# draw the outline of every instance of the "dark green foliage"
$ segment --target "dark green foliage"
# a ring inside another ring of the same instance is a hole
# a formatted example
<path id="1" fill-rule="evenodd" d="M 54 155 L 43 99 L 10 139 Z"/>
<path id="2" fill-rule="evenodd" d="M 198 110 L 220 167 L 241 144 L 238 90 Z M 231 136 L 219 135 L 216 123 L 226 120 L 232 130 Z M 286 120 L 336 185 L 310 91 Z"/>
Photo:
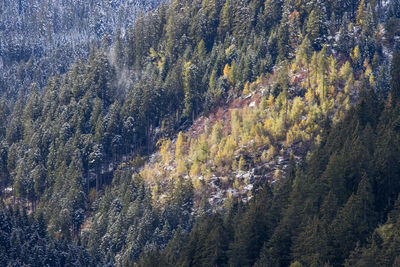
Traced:
<path id="1" fill-rule="evenodd" d="M 234 221 L 239 221 L 234 227 L 234 240 L 231 244 L 229 266 L 252 266 L 256 259 L 257 259 L 264 242 L 272 233 L 271 229 L 273 226 L 273 222 L 269 216 L 267 215 L 270 208 L 272 194 L 269 187 L 267 186 L 260 188 L 263 192 L 258 195 L 254 202 L 252 202 L 248 210 L 244 213 L 238 213 Z"/>
<path id="2" fill-rule="evenodd" d="M 1 262 L 38 265 L 89 265 L 93 262 L 84 250 L 71 244 L 79 242 L 86 247 L 94 262 L 124 265 L 157 266 L 268 266 L 292 266 L 391 265 L 400 261 L 395 252 L 399 243 L 398 204 L 400 168 L 399 123 L 400 77 L 398 53 L 393 56 L 390 86 L 381 45 L 376 43 L 377 14 L 381 1 L 369 1 L 364 10 L 364 20 L 359 31 L 349 27 L 355 18 L 358 1 L 309 1 L 205 0 L 201 1 L 172 1 L 149 13 L 140 13 L 134 27 L 122 35 L 119 30 L 112 45 L 106 34 L 102 48 L 92 47 L 88 60 L 78 60 L 65 75 L 49 78 L 43 91 L 33 83 L 28 94 L 21 92 L 13 106 L 3 98 L 0 102 L 0 189 L 13 187 L 5 197 L 8 202 L 19 201 L 47 223 L 4 209 L 1 238 L 9 238 L 0 254 Z M 298 166 L 292 161 L 285 170 L 285 178 L 278 182 L 254 187 L 253 198 L 247 203 L 237 203 L 237 199 L 227 199 L 224 208 L 214 214 L 205 197 L 200 207 L 194 206 L 195 198 L 199 196 L 189 179 L 177 178 L 163 204 L 155 203 L 146 185 L 160 181 L 144 181 L 136 172 L 141 166 L 139 158 L 152 153 L 158 140 L 164 137 L 173 137 L 178 131 L 186 129 L 196 118 L 225 104 L 240 93 L 246 83 L 254 81 L 270 71 L 277 75 L 277 81 L 269 91 L 276 97 L 281 94 L 286 123 L 290 95 L 303 95 L 291 81 L 292 63 L 296 50 L 309 76 L 312 52 L 323 49 L 318 64 L 321 68 L 323 85 L 322 102 L 328 93 L 325 84 L 328 54 L 344 61 L 356 44 L 362 54 L 355 65 L 359 79 L 364 58 L 372 62 L 379 98 L 362 78 L 357 106 L 351 109 L 343 121 L 331 126 L 328 118 L 322 119 L 326 124 L 321 134 L 321 142 Z M 386 24 L 388 45 L 394 45 L 398 28 L 397 1 L 391 1 Z M 36 80 L 31 58 L 17 75 Z M 40 244 L 27 253 L 25 242 Z M 385 109 L 383 102 L 390 87 L 390 97 Z M 332 38 L 340 27 L 337 40 Z M 387 228 L 377 228 L 380 223 Z M 334 25 L 329 25 L 328 16 Z"/>
<path id="3" fill-rule="evenodd" d="M 1 202 L 0 213 L 0 235 L 1 239 L 0 246 L 0 261 L 3 266 L 19 266 L 23 265 L 36 266 L 95 266 L 94 262 L 85 249 L 80 246 L 70 244 L 62 239 L 57 239 L 46 237 L 46 225 L 41 214 L 39 214 L 37 219 L 31 215 L 27 215 L 25 210 L 16 208 L 13 209 L 5 207 Z"/>
<path id="4" fill-rule="evenodd" d="M 326 40 L 327 29 L 325 23 L 327 20 L 325 9 L 326 7 L 319 1 L 315 1 L 317 2 L 308 17 L 306 31 L 314 48 L 316 49 L 320 49 L 325 42 Z"/>
<path id="5" fill-rule="evenodd" d="M 287 57 L 289 53 L 289 38 L 288 19 L 289 14 L 285 13 L 283 17 L 282 18 L 280 26 L 278 30 L 278 52 L 281 59 L 283 59 Z"/>
<path id="6" fill-rule="evenodd" d="M 395 201 L 400 192 L 398 154 L 397 144 L 399 140 L 397 122 L 398 108 L 383 107 L 372 90 L 363 86 L 357 106 L 351 109 L 344 121 L 331 128 L 328 124 L 321 144 L 304 164 L 299 166 L 297 172 L 288 171 L 289 178 L 270 193 L 267 188 L 258 192 L 256 198 L 247 205 L 237 210 L 233 221 L 228 220 L 222 226 L 220 221 L 206 220 L 197 224 L 191 232 L 189 242 L 183 246 L 185 253 L 178 262 L 185 266 L 200 262 L 209 247 L 201 245 L 209 238 L 213 224 L 214 230 L 232 227 L 233 233 L 228 241 L 223 234 L 214 244 L 230 244 L 226 258 L 218 265 L 243 266 L 286 266 L 293 264 L 308 266 L 375 266 L 394 266 L 399 259 L 397 249 L 399 236 L 398 225 L 399 211 L 399 200 Z"/>
<path id="7" fill-rule="evenodd" d="M 180 256 L 180 265 L 185 266 L 226 266 L 228 261 L 228 256 L 227 256 L 229 240 L 230 240 L 230 233 L 224 224 L 220 214 L 216 214 L 210 218 L 206 218 L 195 225 L 188 239 L 187 244 L 189 244 L 184 252 Z"/>
<path id="8" fill-rule="evenodd" d="M 252 81 L 272 67 L 277 54 L 276 39 L 272 33 L 267 46 L 265 41 L 269 33 L 256 25 L 264 14 L 264 5 L 254 0 L 249 8 L 247 1 L 210 1 L 195 3 L 175 2 L 170 5 L 161 5 L 155 12 L 139 14 L 135 26 L 123 38 L 118 32 L 114 44 L 110 45 L 108 37 L 104 37 L 104 46 L 99 49 L 93 46 L 87 61 L 77 59 L 70 71 L 63 76 L 57 75 L 49 79 L 43 92 L 33 83 L 27 98 L 22 91 L 11 111 L 3 98 L 1 105 L 0 137 L 2 141 L 1 166 L 1 187 L 14 186 L 13 194 L 19 199 L 29 202 L 33 209 L 39 208 L 49 217 L 51 233 L 61 230 L 64 237 L 74 237 L 78 234 L 81 221 L 81 213 L 87 211 L 96 194 L 88 195 L 93 188 L 99 195 L 111 181 L 117 165 L 135 155 L 147 154 L 152 152 L 158 139 L 175 133 L 179 128 L 188 126 L 184 123 L 192 121 L 204 111 L 216 106 L 225 98 L 231 86 L 240 90 L 247 81 Z M 277 13 L 267 15 L 280 16 L 281 4 L 271 0 L 269 4 Z M 227 63 L 232 69 L 229 79 L 223 76 L 223 69 Z M 173 210 L 171 218 L 172 228 L 179 224 Z"/>
<path id="9" fill-rule="evenodd" d="M 392 103 L 390 104 L 396 105 L 398 101 L 400 98 L 400 56 L 399 52 L 395 52 L 391 65 L 391 71 L 390 94 Z"/>

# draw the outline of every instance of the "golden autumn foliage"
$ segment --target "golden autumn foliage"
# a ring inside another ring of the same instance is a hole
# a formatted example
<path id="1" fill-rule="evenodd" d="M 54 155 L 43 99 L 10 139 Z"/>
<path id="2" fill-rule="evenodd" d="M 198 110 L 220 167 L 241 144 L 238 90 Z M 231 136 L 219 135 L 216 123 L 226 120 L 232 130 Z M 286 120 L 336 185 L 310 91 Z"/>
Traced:
<path id="1" fill-rule="evenodd" d="M 180 159 L 182 157 L 184 148 L 184 139 L 183 134 L 181 131 L 178 135 L 177 141 L 176 142 L 175 153 L 175 157 L 176 159 Z"/>
<path id="2" fill-rule="evenodd" d="M 230 73 L 230 67 L 227 63 L 224 68 L 223 73 L 225 78 L 229 79 Z"/>
<path id="3" fill-rule="evenodd" d="M 294 146 L 299 147 L 321 142 L 321 126 L 325 117 L 330 116 L 334 124 L 342 119 L 346 111 L 350 106 L 350 100 L 357 85 L 351 63 L 347 60 L 341 67 L 333 56 L 327 57 L 325 63 L 321 63 L 320 54 L 315 53 L 310 61 L 310 73 L 301 82 L 307 85 L 310 80 L 311 87 L 307 88 L 299 87 L 306 92 L 302 95 L 291 95 L 288 90 L 282 91 L 276 97 L 271 93 L 261 96 L 257 106 L 253 107 L 246 105 L 229 110 L 230 115 L 227 120 L 219 119 L 212 122 L 204 121 L 204 131 L 197 135 L 179 132 L 175 145 L 169 140 L 161 140 L 159 148 L 162 162 L 156 164 L 165 165 L 164 172 L 155 173 L 149 165 L 142 169 L 143 177 L 153 181 L 167 177 L 190 177 L 197 191 L 208 184 L 211 178 L 217 176 L 225 183 L 229 183 L 239 190 L 243 188 L 243 183 L 231 178 L 232 173 L 240 171 L 247 171 L 257 165 L 276 161 L 278 157 L 286 155 L 285 150 L 290 149 Z M 243 94 L 248 94 L 254 90 L 255 95 L 261 93 L 255 88 L 261 88 L 261 79 L 256 83 L 245 82 Z M 233 80 L 232 68 L 227 64 L 224 69 L 223 74 L 230 84 Z M 372 84 L 374 77 L 370 71 L 371 67 L 367 62 L 364 67 L 365 73 Z M 305 72 L 300 68 L 294 68 L 289 75 L 294 75 L 298 72 Z M 245 153 L 256 155 L 252 160 L 246 161 Z M 276 180 L 281 177 L 282 171 L 278 169 L 274 175 Z M 316 89 L 320 90 L 323 82 L 324 98 Z M 175 158 L 171 154 L 175 148 Z M 324 68 L 319 68 L 318 64 L 322 64 Z M 352 52 L 357 56 L 357 49 Z M 288 88 L 292 86 L 289 79 Z M 313 61 L 317 66 L 313 66 Z"/>

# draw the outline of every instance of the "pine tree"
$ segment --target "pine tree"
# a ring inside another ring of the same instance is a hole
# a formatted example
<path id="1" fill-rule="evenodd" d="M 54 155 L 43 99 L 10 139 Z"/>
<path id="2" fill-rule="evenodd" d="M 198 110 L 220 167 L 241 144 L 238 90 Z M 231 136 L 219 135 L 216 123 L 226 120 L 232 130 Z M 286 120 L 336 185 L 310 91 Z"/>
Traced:
<path id="1" fill-rule="evenodd" d="M 327 30 L 325 25 L 326 17 L 325 8 L 322 3 L 319 2 L 314 8 L 311 12 L 308 17 L 307 27 L 306 30 L 312 44 L 315 49 L 317 50 L 321 49 L 322 45 L 325 41 Z"/>
<path id="2" fill-rule="evenodd" d="M 1 138 L 5 137 L 7 129 L 7 125 L 8 123 L 7 118 L 9 118 L 10 112 L 9 108 L 6 101 L 6 97 L 4 95 L 0 100 L 0 138 Z"/>
<path id="3" fill-rule="evenodd" d="M 3 191 L 5 187 L 8 183 L 10 179 L 9 174 L 7 167 L 8 149 L 8 147 L 5 141 L 1 140 L 3 141 L 0 141 L 0 196 L 4 195 L 3 194 Z"/>
<path id="4" fill-rule="evenodd" d="M 296 50 L 299 44 L 300 44 L 301 38 L 300 21 L 300 16 L 299 12 L 296 10 L 290 14 L 289 19 L 289 39 L 290 51 L 289 55 L 292 56 Z"/>
<path id="5" fill-rule="evenodd" d="M 335 255 L 337 260 L 341 261 L 348 256 L 350 251 L 352 251 L 355 247 L 357 239 L 364 243 L 370 231 L 376 227 L 377 219 L 375 211 L 375 206 L 373 193 L 371 184 L 368 177 L 364 175 L 358 186 L 357 193 L 352 195 L 348 200 L 344 207 L 338 212 L 338 214 L 332 224 L 332 231 L 334 234 Z"/>
<path id="6" fill-rule="evenodd" d="M 358 6 L 356 17 L 356 23 L 361 26 L 364 22 L 366 14 L 365 13 L 365 0 L 361 0 Z"/>
<path id="7" fill-rule="evenodd" d="M 352 44 L 351 43 L 351 38 L 348 31 L 349 23 L 347 17 L 348 16 L 343 16 L 342 23 L 339 30 L 339 34 L 338 47 L 341 52 L 347 56 L 348 54 L 349 56 L 349 51 Z"/>
<path id="8" fill-rule="evenodd" d="M 351 60 L 352 58 L 353 65 L 357 70 L 360 66 L 361 68 L 362 58 L 360 50 L 360 47 L 357 45 L 356 45 L 350 54 Z"/>
<path id="9" fill-rule="evenodd" d="M 267 27 L 269 28 L 273 28 L 273 26 L 277 24 L 282 18 L 282 16 L 283 0 L 265 0 L 264 5 L 264 15 L 266 22 Z"/>
<path id="10" fill-rule="evenodd" d="M 176 143 L 175 154 L 175 158 L 177 159 L 181 159 L 183 155 L 184 151 L 184 137 L 182 132 L 179 132 Z"/>
<path id="11" fill-rule="evenodd" d="M 184 115 L 193 121 L 194 121 L 196 115 L 200 107 L 200 83 L 200 79 L 197 66 L 190 62 L 185 62 L 184 69 L 182 74 L 183 76 L 182 80 L 183 80 L 185 95 L 184 106 L 185 104 Z"/>
<path id="12" fill-rule="evenodd" d="M 246 213 L 241 215 L 243 216 L 240 221 L 236 226 L 234 240 L 235 241 L 231 244 L 230 259 L 229 265 L 233 266 L 249 266 L 253 265 L 257 258 L 265 240 L 270 233 L 269 232 L 267 220 L 265 214 L 268 210 L 267 206 L 268 202 L 268 193 L 264 192 L 255 202 Z"/>
<path id="13" fill-rule="evenodd" d="M 312 220 L 308 221 L 303 230 L 299 235 L 293 246 L 294 255 L 294 259 L 299 260 L 304 263 L 308 266 L 321 266 L 323 262 L 327 261 L 328 251 L 327 241 L 326 234 L 326 226 L 321 223 L 315 216 Z"/>
<path id="14" fill-rule="evenodd" d="M 279 71 L 278 82 L 282 90 L 281 94 L 283 98 L 284 104 L 284 115 L 285 113 L 284 120 L 284 124 L 286 128 L 287 126 L 287 117 L 288 113 L 289 97 L 289 72 L 288 74 L 289 68 L 288 63 L 285 62 L 280 72 Z"/>
<path id="15" fill-rule="evenodd" d="M 298 49 L 296 60 L 298 63 L 301 62 L 306 65 L 307 69 L 307 76 L 308 88 L 311 88 L 310 77 L 310 61 L 312 54 L 312 48 L 311 43 L 308 37 L 308 35 L 306 35 L 303 40 L 301 44 Z"/>
<path id="16" fill-rule="evenodd" d="M 323 46 L 322 50 L 319 52 L 318 57 L 318 69 L 321 76 L 322 84 L 321 101 L 321 102 L 325 101 L 326 95 L 326 88 L 328 87 L 326 84 L 326 74 L 328 70 L 328 57 L 326 49 L 326 46 Z"/>
<path id="17" fill-rule="evenodd" d="M 248 32 L 251 31 L 252 19 L 249 6 L 248 1 L 242 0 L 236 0 L 235 3 L 234 9 L 233 24 L 233 34 L 238 41 L 241 42 Z"/>
<path id="18" fill-rule="evenodd" d="M 221 11 L 221 15 L 220 22 L 218 27 L 218 31 L 220 40 L 222 40 L 226 34 L 230 33 L 232 29 L 233 21 L 233 11 L 232 0 L 226 0 Z"/>
<path id="19" fill-rule="evenodd" d="M 392 0 L 394 1 L 390 1 L 388 9 L 388 15 L 389 17 L 393 17 L 400 18 L 400 1 L 398 0 Z"/>
<path id="20" fill-rule="evenodd" d="M 316 91 L 318 75 L 319 74 L 318 69 L 318 55 L 316 51 L 315 50 L 311 58 L 310 65 L 310 77 L 312 78 L 311 81 L 311 87 L 313 91 L 313 96 L 315 100 L 316 97 Z"/>
<path id="21" fill-rule="evenodd" d="M 287 57 L 289 53 L 289 19 L 290 11 L 288 6 L 285 6 L 283 10 L 284 11 L 282 17 L 278 31 L 278 48 L 279 58 L 283 59 Z"/>
<path id="22" fill-rule="evenodd" d="M 15 104 L 15 105 L 12 112 L 11 119 L 7 128 L 6 135 L 6 139 L 9 145 L 10 144 L 11 144 L 19 141 L 23 136 L 23 129 L 24 131 L 22 119 L 24 102 L 23 96 L 21 93 L 20 96 Z"/>
<path id="23" fill-rule="evenodd" d="M 390 73 L 391 73 L 391 78 L 390 87 L 391 85 L 390 92 L 390 104 L 394 106 L 396 106 L 399 101 L 400 97 L 400 53 L 396 52 L 393 56 Z"/>

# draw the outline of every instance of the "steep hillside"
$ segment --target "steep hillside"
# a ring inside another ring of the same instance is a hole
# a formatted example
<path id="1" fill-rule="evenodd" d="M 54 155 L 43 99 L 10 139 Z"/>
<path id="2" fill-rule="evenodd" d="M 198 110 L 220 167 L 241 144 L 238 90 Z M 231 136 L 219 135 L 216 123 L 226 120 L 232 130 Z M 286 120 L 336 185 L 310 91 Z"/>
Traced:
<path id="1" fill-rule="evenodd" d="M 184 133 L 180 132 L 175 140 L 163 139 L 159 141 L 159 153 L 152 156 L 150 162 L 139 173 L 151 187 L 156 202 L 160 203 L 172 193 L 174 181 L 180 177 L 193 183 L 197 205 L 202 198 L 208 198 L 214 209 L 228 197 L 238 197 L 244 200 L 251 196 L 255 183 L 261 184 L 267 181 L 274 182 L 282 177 L 290 161 L 298 162 L 314 144 L 319 144 L 324 133 L 324 127 L 331 122 L 335 124 L 342 119 L 354 100 L 358 98 L 358 82 L 354 77 L 354 72 L 349 61 L 339 65 L 335 55 L 328 56 L 325 47 L 310 60 L 319 62 L 313 71 L 313 77 L 308 77 L 299 50 L 296 61 L 276 68 L 276 73 L 260 77 L 254 82 L 245 84 L 243 92 L 228 91 L 228 99 L 207 116 L 202 116 Z M 326 81 L 321 85 L 322 74 L 318 71 L 322 65 L 326 65 Z M 229 80 L 231 75 L 229 65 L 226 65 L 224 77 Z M 307 88 L 308 78 L 315 87 Z M 360 78 L 365 79 L 368 74 L 362 73 Z M 310 42 L 305 38 L 304 45 Z M 365 70 L 372 67 L 366 65 Z"/>
<path id="2" fill-rule="evenodd" d="M 327 266 L 397 266 L 399 262 L 398 242 L 399 238 L 399 198 L 400 194 L 399 143 L 399 127 L 400 53 L 393 58 L 390 99 L 385 103 L 377 99 L 376 93 L 363 83 L 357 105 L 351 108 L 343 120 L 335 125 L 326 128 L 327 132 L 322 138 L 320 143 L 304 163 L 289 167 L 287 174 L 281 182 L 272 186 L 268 183 L 264 184 L 253 199 L 246 204 L 232 203 L 226 209 L 211 216 L 206 216 L 198 220 L 189 235 L 182 235 L 179 231 L 163 250 L 154 250 L 141 258 L 139 266 Z"/>
<path id="3" fill-rule="evenodd" d="M 134 1 L 123 0 L 101 1 L 23 0 L 9 1 L 2 0 L 0 4 L 0 70 L 3 74 L 0 78 L 0 97 L 6 95 L 8 99 L 16 99 L 19 93 L 29 94 L 29 86 L 33 82 L 42 87 L 46 86 L 47 79 L 58 73 L 62 74 L 68 71 L 75 60 L 88 57 L 91 47 L 97 47 L 104 42 L 111 42 L 115 36 L 122 38 L 127 35 L 141 11 L 149 11 L 163 2 L 156 0 Z"/>
<path id="4" fill-rule="evenodd" d="M 31 215 L 27 215 L 25 209 L 18 207 L 8 208 L 1 204 L 0 209 L 0 233 L 1 237 L 0 250 L 0 261 L 4 266 L 6 263 L 10 266 L 20 266 L 24 265 L 35 266 L 96 266 L 88 253 L 83 247 L 50 237 L 46 236 L 46 224 L 41 216 L 35 218 Z"/>
<path id="5" fill-rule="evenodd" d="M 0 102 L 0 187 L 3 200 L 7 206 L 20 205 L 35 217 L 43 218 L 48 239 L 84 247 L 89 255 L 88 262 L 100 265 L 219 266 L 287 266 L 291 264 L 311 266 L 352 264 L 377 248 L 367 240 L 380 223 L 385 225 L 376 230 L 383 240 L 378 249 L 394 246 L 390 241 L 397 238 L 393 212 L 398 192 L 396 164 L 397 142 L 398 58 L 394 52 L 399 48 L 399 1 L 323 1 L 196 0 L 167 2 L 152 11 L 133 18 L 134 26 L 129 30 L 130 19 L 117 33 L 91 49 L 87 59 L 76 60 L 69 71 L 42 80 L 33 76 L 26 83 L 30 95 L 19 94 L 14 106 L 6 96 Z M 120 2 L 105 1 L 99 10 L 118 10 Z M 74 32 L 91 25 L 84 15 L 79 25 L 71 26 Z M 18 84 L 19 79 L 5 74 L 6 79 Z M 25 242 L 17 242 L 10 247 L 18 247 Z M 97 5 L 88 1 L 89 10 Z M 40 80 L 47 83 L 42 91 Z M 89 28 L 89 37 L 96 28 Z M 17 14 L 20 6 L 14 3 Z"/>

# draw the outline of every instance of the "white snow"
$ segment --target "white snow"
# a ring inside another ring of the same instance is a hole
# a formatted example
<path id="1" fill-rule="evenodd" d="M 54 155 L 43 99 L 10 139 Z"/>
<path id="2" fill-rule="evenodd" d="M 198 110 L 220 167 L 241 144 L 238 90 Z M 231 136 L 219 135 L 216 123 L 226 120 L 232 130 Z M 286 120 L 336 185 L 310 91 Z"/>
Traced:
<path id="1" fill-rule="evenodd" d="M 253 184 L 250 184 L 246 186 L 243 188 L 247 191 L 251 191 L 253 188 Z"/>
<path id="2" fill-rule="evenodd" d="M 5 192 L 9 193 L 13 191 L 13 188 L 12 187 L 8 187 L 4 189 L 4 193 Z"/>

